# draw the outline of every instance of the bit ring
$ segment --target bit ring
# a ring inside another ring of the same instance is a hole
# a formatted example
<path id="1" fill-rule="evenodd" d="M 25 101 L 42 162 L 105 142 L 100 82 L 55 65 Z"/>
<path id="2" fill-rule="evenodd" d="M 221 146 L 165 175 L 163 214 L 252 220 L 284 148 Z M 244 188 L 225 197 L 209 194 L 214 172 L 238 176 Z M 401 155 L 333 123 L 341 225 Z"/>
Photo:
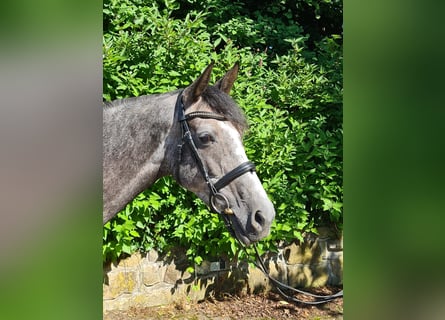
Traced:
<path id="1" fill-rule="evenodd" d="M 217 192 L 219 193 L 214 194 L 210 197 L 210 201 L 211 207 L 213 210 L 219 214 L 223 213 L 229 215 L 233 214 L 233 210 L 230 207 L 229 201 L 228 201 L 227 197 L 222 194 L 223 193 Z M 224 201 L 226 205 L 225 209 L 221 211 L 217 209 L 215 201 L 215 197 L 217 201 L 218 199 Z"/>

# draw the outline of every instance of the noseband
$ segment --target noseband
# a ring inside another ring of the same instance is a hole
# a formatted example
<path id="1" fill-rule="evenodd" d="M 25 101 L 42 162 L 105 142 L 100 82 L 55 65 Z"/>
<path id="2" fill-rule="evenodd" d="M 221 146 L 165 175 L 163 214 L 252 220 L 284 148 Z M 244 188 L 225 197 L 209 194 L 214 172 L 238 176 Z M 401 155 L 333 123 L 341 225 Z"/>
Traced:
<path id="1" fill-rule="evenodd" d="M 195 144 L 187 121 L 196 118 L 213 119 L 221 121 L 227 121 L 226 117 L 220 114 L 209 112 L 198 111 L 185 114 L 184 106 L 182 100 L 182 90 L 178 96 L 175 107 L 176 111 L 178 114 L 178 120 L 181 125 L 182 131 L 182 144 L 178 145 L 180 159 L 182 152 L 182 147 L 185 143 L 189 146 L 200 170 L 209 188 L 210 193 L 209 200 L 210 206 L 213 211 L 219 214 L 229 215 L 234 213 L 226 196 L 223 195 L 219 190 L 223 188 L 242 175 L 246 173 L 255 171 L 255 165 L 249 161 L 244 162 L 226 174 L 215 183 L 211 181 L 208 171 L 199 155 L 198 150 Z M 217 208 L 217 201 L 224 203 L 224 207 L 220 209 Z"/>

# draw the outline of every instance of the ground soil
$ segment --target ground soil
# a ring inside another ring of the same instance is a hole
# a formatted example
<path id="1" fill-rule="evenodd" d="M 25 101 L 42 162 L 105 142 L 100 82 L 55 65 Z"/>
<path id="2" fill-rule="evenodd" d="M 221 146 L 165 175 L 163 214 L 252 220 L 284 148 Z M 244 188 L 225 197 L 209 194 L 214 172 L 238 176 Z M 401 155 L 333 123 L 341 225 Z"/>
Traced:
<path id="1" fill-rule="evenodd" d="M 126 319 L 133 320 L 158 319 L 215 320 L 261 320 L 284 319 L 315 320 L 343 320 L 343 297 L 327 303 L 315 306 L 300 304 L 296 304 L 285 300 L 279 295 L 275 293 L 268 294 L 240 296 L 226 296 L 215 298 L 209 298 L 202 302 L 194 303 L 185 301 L 176 303 L 172 305 L 146 308 L 133 308 L 123 311 L 110 311 L 104 314 L 104 320 L 122 320 Z M 311 292 L 322 295 L 328 295 L 338 292 L 341 288 L 324 287 L 310 290 Z M 296 298 L 303 300 L 310 300 L 300 295 L 295 295 Z"/>

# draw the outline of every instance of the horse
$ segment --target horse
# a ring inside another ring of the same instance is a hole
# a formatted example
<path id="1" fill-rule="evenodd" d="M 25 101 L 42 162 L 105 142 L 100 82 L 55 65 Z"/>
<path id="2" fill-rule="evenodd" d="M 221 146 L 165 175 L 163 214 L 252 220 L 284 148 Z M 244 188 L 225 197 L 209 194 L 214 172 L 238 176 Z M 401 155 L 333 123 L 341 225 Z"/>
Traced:
<path id="1" fill-rule="evenodd" d="M 165 93 L 120 99 L 104 103 L 103 114 L 103 220 L 104 224 L 120 211 L 140 193 L 149 188 L 155 181 L 164 176 L 171 176 L 183 187 L 192 192 L 214 211 L 222 216 L 231 234 L 245 246 L 258 241 L 269 234 L 271 224 L 275 216 L 275 210 L 264 189 L 256 173 L 254 164 L 248 160 L 241 140 L 247 127 L 247 121 L 241 109 L 229 95 L 239 71 L 238 62 L 220 79 L 213 85 L 209 84 L 214 64 L 213 60 L 192 84 L 184 89 Z"/>

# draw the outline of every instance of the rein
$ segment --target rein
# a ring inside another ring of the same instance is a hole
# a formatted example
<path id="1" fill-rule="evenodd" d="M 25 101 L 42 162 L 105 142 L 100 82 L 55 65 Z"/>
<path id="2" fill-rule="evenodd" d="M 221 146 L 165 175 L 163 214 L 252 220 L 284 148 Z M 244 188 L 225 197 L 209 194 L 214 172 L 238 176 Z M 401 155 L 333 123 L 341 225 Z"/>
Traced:
<path id="1" fill-rule="evenodd" d="M 181 125 L 182 131 L 182 144 L 178 145 L 179 160 L 181 157 L 183 144 L 187 144 L 189 146 L 201 172 L 209 188 L 210 194 L 210 204 L 212 211 L 222 216 L 229 230 L 248 255 L 246 248 L 236 236 L 231 222 L 228 216 L 234 213 L 226 196 L 218 191 L 245 173 L 255 171 L 255 165 L 249 161 L 242 163 L 232 170 L 227 173 L 214 184 L 211 180 L 208 171 L 204 165 L 202 160 L 199 155 L 198 150 L 195 144 L 187 121 L 196 118 L 214 119 L 221 121 L 227 121 L 226 117 L 220 114 L 209 112 L 199 111 L 186 114 L 182 100 L 182 95 L 183 91 L 181 91 L 178 96 L 175 107 L 178 114 L 178 121 Z M 333 295 L 323 296 L 317 295 L 291 287 L 273 278 L 266 267 L 264 262 L 259 253 L 256 244 L 253 244 L 257 261 L 256 265 L 275 286 L 280 294 L 288 300 L 293 302 L 314 305 L 325 303 L 341 297 L 343 297 L 343 290 Z M 303 294 L 311 297 L 317 299 L 316 301 L 304 301 L 286 294 L 283 290 L 288 290 L 297 293 Z M 225 207 L 221 210 L 218 210 L 216 200 L 224 203 Z"/>

